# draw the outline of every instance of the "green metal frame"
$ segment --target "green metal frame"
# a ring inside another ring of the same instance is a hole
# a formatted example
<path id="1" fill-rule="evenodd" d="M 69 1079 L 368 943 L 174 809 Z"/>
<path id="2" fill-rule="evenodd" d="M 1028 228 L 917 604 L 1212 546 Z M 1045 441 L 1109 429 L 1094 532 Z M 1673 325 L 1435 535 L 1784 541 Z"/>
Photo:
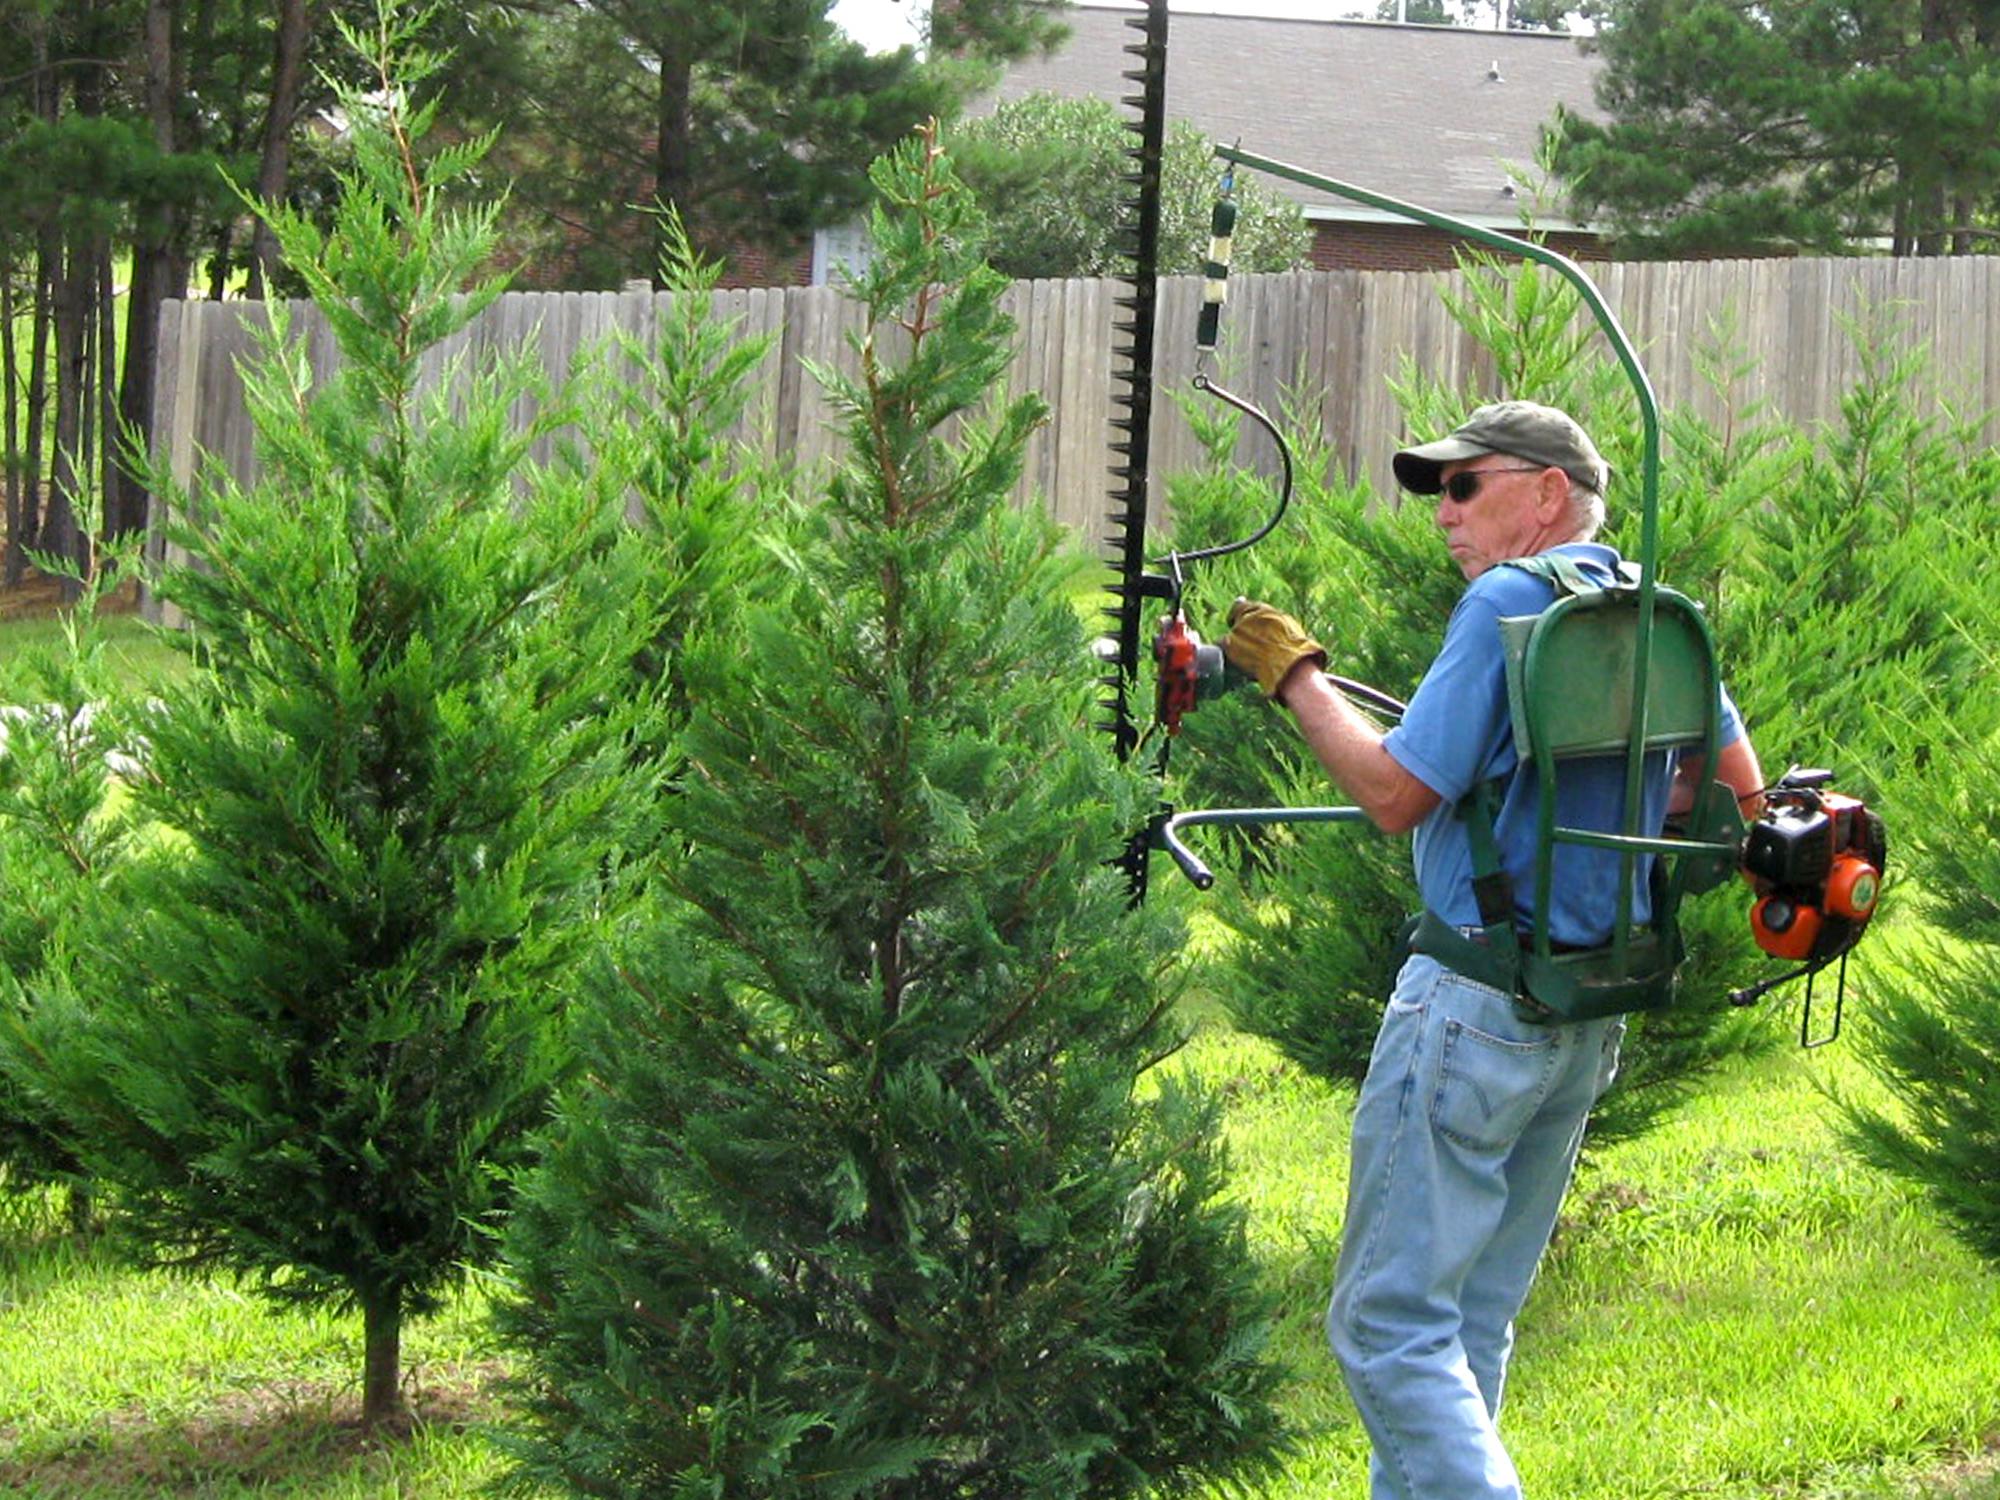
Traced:
<path id="1" fill-rule="evenodd" d="M 1646 853 L 1679 858 L 1665 910 L 1669 917 L 1681 891 L 1705 888 L 1732 864 L 1738 851 L 1729 827 L 1735 807 L 1718 808 L 1712 779 L 1700 790 L 1689 827 L 1692 838 L 1658 839 L 1640 834 L 1645 753 L 1652 738 L 1654 635 L 1660 591 L 1657 578 L 1660 423 L 1656 396 L 1632 343 L 1596 286 L 1573 260 L 1531 240 L 1490 229 L 1235 147 L 1220 147 L 1216 154 L 1227 162 L 1311 187 L 1548 267 L 1574 287 L 1599 324 L 1635 392 L 1642 420 L 1641 517 L 1636 635 L 1632 657 L 1632 709 L 1625 747 L 1625 823 L 1618 835 L 1555 827 L 1551 768 L 1544 764 L 1538 851 L 1538 913 L 1535 948 L 1544 959 L 1549 954 L 1547 883 L 1557 841 L 1614 850 L 1622 855 L 1619 910 L 1613 938 L 1614 970 L 1623 972 L 1630 940 L 1632 888 L 1637 859 Z M 1719 704 L 1712 701 L 1700 739 L 1710 771 L 1714 768 Z M 1337 821 L 1360 815 L 1354 809 L 1298 810 L 1286 820 Z M 1689 607 L 1713 663 L 1705 621 Z M 1193 814 L 1176 822 L 1224 821 L 1212 815 Z M 1710 665 L 1711 700 L 1720 693 Z"/>

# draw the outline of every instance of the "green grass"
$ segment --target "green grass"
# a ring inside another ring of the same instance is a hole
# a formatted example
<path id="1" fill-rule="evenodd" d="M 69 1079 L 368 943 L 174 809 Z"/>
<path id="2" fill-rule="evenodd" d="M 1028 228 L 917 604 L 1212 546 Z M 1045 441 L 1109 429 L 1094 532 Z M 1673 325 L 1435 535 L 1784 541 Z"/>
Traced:
<path id="1" fill-rule="evenodd" d="M 144 693 L 184 671 L 185 657 L 156 630 L 134 615 L 118 614 L 103 620 L 107 664 L 122 686 L 131 691 Z M 62 641 L 62 623 L 52 616 L 0 621 L 0 685 L 5 683 L 22 658 L 43 649 L 58 649 Z"/>
<path id="2" fill-rule="evenodd" d="M 1792 1050 L 1726 1073 L 1666 1129 L 1602 1154 L 1580 1178 L 1521 1326 L 1503 1431 L 1535 1500 L 1665 1496 L 1927 1497 L 2000 1498 L 2000 1468 L 1985 1451 L 2000 1435 L 2000 1283 L 1900 1187 L 1848 1158 L 1836 1141 L 1826 1089 L 1865 1093 L 1872 1087 L 1844 1044 L 1808 1053 Z M 1320 1330 L 1345 1188 L 1346 1094 L 1316 1085 L 1263 1045 L 1212 1025 L 1191 1050 L 1192 1067 L 1229 1092 L 1232 1145 L 1259 1255 L 1287 1301 L 1281 1351 L 1293 1370 L 1288 1404 L 1306 1431 L 1306 1448 L 1270 1497 L 1365 1494 L 1366 1446 Z"/>
<path id="3" fill-rule="evenodd" d="M 1983 1449 L 2000 1431 L 2000 1285 L 1902 1190 L 1847 1158 L 1834 1142 L 1822 1089 L 1868 1087 L 1844 1045 L 1808 1054 L 1791 1052 L 1727 1073 L 1665 1130 L 1607 1153 L 1581 1179 L 1523 1323 L 1504 1430 L 1535 1500 L 1637 1500 L 1668 1496 L 2000 1500 L 2000 1468 Z M 0 1493 L 36 1496 L 472 1497 L 501 1469 L 478 1425 L 505 1419 L 491 1386 L 503 1360 L 486 1342 L 476 1296 L 408 1334 L 409 1384 L 422 1424 L 410 1442 L 370 1443 L 353 1429 L 360 1332 L 354 1319 L 274 1311 L 229 1286 L 128 1272 L 59 1238 L 48 1220 L 22 1217 L 0 1239 Z M 1207 1022 L 1183 1060 L 1226 1097 L 1240 1196 L 1249 1211 L 1256 1252 L 1287 1307 L 1278 1350 L 1290 1369 L 1286 1400 L 1305 1442 L 1270 1498 L 1364 1494 L 1365 1444 L 1319 1330 L 1343 1202 L 1347 1095 L 1310 1080 L 1263 1044 Z"/>
<path id="4" fill-rule="evenodd" d="M 497 1458 L 468 1428 L 490 1405 L 487 1389 L 496 1367 L 475 1301 L 405 1334 L 406 1380 L 424 1422 L 408 1440 L 376 1441 L 357 1429 L 358 1330 L 351 1319 L 278 1311 L 226 1285 L 133 1273 L 55 1236 L 50 1225 L 17 1218 L 11 1234 L 0 1236 L 0 1494 L 25 1497 L 294 1496 L 336 1500 L 364 1497 L 474 1495 L 498 1470 Z"/>
<path id="5" fill-rule="evenodd" d="M 1578 1183 L 1522 1325 L 1504 1429 L 1534 1500 L 1653 1500 L 1657 1497 L 1781 1497 L 1785 1500 L 2000 1500 L 2000 1279 L 1956 1244 L 1906 1191 L 1844 1155 L 1833 1132 L 1827 1090 L 1867 1093 L 1872 1086 L 1845 1042 L 1807 1054 L 1794 1049 L 1724 1072 L 1662 1130 L 1595 1157 Z M 310 1500 L 478 1496 L 503 1468 L 480 1428 L 506 1420 L 494 1387 L 504 1357 L 488 1344 L 477 1295 L 405 1335 L 406 1375 L 419 1426 L 408 1440 L 373 1440 L 358 1432 L 359 1319 L 279 1311 L 227 1284 L 136 1273 L 68 1240 L 48 1206 L 0 1201 L 0 1494 L 33 1497 L 271 1496 Z M 1225 1098 L 1238 1195 L 1248 1212 L 1254 1250 L 1286 1310 L 1276 1350 L 1288 1368 L 1286 1403 L 1303 1441 L 1270 1500 L 1365 1493 L 1366 1446 L 1320 1330 L 1344 1202 L 1349 1094 L 1310 1079 L 1263 1042 L 1237 1034 L 1199 994 L 1189 1004 L 1199 1031 L 1179 1061 Z M 178 669 L 179 657 L 129 617 L 110 620 L 115 666 L 139 689 Z M 12 654 L 57 639 L 53 621 L 0 623 L 0 678 Z M 1907 925 L 1872 943 L 1858 971 L 1893 962 L 1899 943 L 1933 939 Z M 1164 864 L 1156 871 L 1158 900 L 1191 900 Z M 1796 1025 L 1794 995 L 1774 1006 L 1773 1025 Z M 1197 924 L 1198 947 L 1218 941 L 1213 924 Z"/>

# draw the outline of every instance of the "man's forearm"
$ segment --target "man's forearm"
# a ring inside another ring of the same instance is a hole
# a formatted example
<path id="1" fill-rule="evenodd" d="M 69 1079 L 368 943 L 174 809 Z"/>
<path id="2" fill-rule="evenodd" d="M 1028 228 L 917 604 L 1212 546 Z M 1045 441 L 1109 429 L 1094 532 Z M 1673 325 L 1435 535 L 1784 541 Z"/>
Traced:
<path id="1" fill-rule="evenodd" d="M 1300 662 L 1280 685 L 1278 699 L 1292 712 L 1309 747 L 1337 786 L 1375 823 L 1388 833 L 1403 833 L 1416 826 L 1439 803 L 1437 794 L 1388 755 L 1381 733 L 1309 662 Z"/>

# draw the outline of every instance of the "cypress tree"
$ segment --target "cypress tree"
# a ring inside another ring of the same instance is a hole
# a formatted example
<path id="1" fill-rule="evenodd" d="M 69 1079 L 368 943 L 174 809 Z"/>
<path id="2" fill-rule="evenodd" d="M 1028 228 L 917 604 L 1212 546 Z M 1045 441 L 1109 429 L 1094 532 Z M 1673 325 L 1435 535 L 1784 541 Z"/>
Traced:
<path id="1" fill-rule="evenodd" d="M 1220 1204 L 1223 1163 L 1211 1106 L 1148 1067 L 1176 1045 L 1166 981 L 1180 937 L 1157 909 L 1131 910 L 1108 859 L 1151 802 L 1147 785 L 1113 763 L 1090 727 L 1093 669 L 1065 589 L 1075 559 L 1052 523 L 1006 505 L 1039 400 L 986 401 L 1008 362 L 1000 279 L 980 263 L 975 212 L 928 132 L 877 166 L 876 265 L 854 287 L 868 310 L 857 379 L 828 376 L 849 447 L 806 536 L 780 549 L 786 587 L 737 631 L 713 631 L 683 659 L 694 710 L 670 825 L 686 852 L 664 872 L 677 901 L 654 912 L 591 986 L 582 1067 L 508 1231 L 515 1290 L 501 1317 L 525 1364 L 518 1478 L 600 1496 L 1008 1497 L 1169 1493 L 1266 1472 L 1277 1433 L 1270 1370 L 1257 1361 L 1267 1325 L 1236 1211 Z"/>
<path id="2" fill-rule="evenodd" d="M 144 710 L 121 688 L 111 667 L 98 607 L 130 574 L 133 548 L 121 545 L 86 573 L 63 559 L 38 554 L 36 562 L 54 574 L 68 571 L 79 601 L 62 617 L 58 639 L 10 659 L 0 680 L 0 1167 L 8 1193 L 65 1183 L 71 1191 L 72 1222 L 84 1223 L 89 1201 L 87 1184 L 59 1115 L 34 1087 L 34 1057 L 28 1042 L 37 988 L 63 966 L 75 926 L 117 879 L 136 842 L 132 801 L 120 791 L 120 778 L 146 774 L 134 751 L 144 745 Z"/>
<path id="3" fill-rule="evenodd" d="M 156 581 L 188 619 L 193 671 L 149 723 L 150 757 L 138 804 L 164 830 L 122 890 L 123 904 L 80 935 L 67 988 L 43 997 L 34 1017 L 47 1075 L 96 1177 L 112 1189 L 135 1256 L 192 1272 L 233 1271 L 274 1301 L 360 1308 L 364 1323 L 363 1419 L 371 1424 L 400 1416 L 399 1351 L 404 1317 L 429 1311 L 490 1245 L 488 1233 L 570 1054 L 563 1036 L 564 975 L 620 900 L 614 850 L 623 814 L 645 809 L 645 771 L 626 749 L 644 700 L 621 696 L 650 619 L 621 597 L 606 606 L 597 569 L 620 525 L 622 477 L 614 467 L 531 462 L 531 446 L 565 416 L 533 356 L 504 351 L 447 361 L 434 383 L 419 379 L 426 351 L 467 325 L 501 288 L 472 278 L 492 247 L 492 213 L 455 213 L 445 189 L 479 159 L 479 142 L 418 154 L 431 109 L 408 102 L 434 64 L 406 45 L 411 25 L 384 0 L 373 35 L 348 39 L 376 68 L 379 91 L 347 99 L 356 156 L 329 236 L 286 210 L 269 221 L 287 261 L 310 286 L 340 356 L 337 372 L 316 385 L 281 304 L 246 380 L 263 470 L 247 489 L 215 475 L 190 496 L 153 477 L 174 508 L 173 536 L 198 560 Z"/>
<path id="4" fill-rule="evenodd" d="M 2000 940 L 2000 822 L 1990 790 L 2000 767 L 2000 714 L 1976 692 L 1955 703 L 1946 691 L 1929 691 L 1927 711 L 1910 724 L 1935 753 L 1926 771 L 1891 787 L 1892 856 L 1914 873 L 1914 883 L 1898 881 L 1898 891 L 1915 890 L 1919 910 L 1952 939 L 1900 942 L 1890 964 L 1864 954 L 1864 1025 L 1854 1029 L 1861 1057 L 1889 1094 L 1890 1107 L 1848 1096 L 1839 1100 L 1846 1142 L 1861 1158 L 1893 1174 L 1917 1190 L 1961 1242 L 1989 1264 L 2000 1265 L 2000 1097 L 1993 1084 L 2000 1071 L 2000 988 L 1994 978 Z M 1974 598 L 1976 574 L 1938 574 L 1938 588 L 1959 598 L 1965 622 L 1986 643 L 1995 639 L 1995 610 Z M 1988 674 L 1995 665 L 1989 646 L 1978 648 Z"/>

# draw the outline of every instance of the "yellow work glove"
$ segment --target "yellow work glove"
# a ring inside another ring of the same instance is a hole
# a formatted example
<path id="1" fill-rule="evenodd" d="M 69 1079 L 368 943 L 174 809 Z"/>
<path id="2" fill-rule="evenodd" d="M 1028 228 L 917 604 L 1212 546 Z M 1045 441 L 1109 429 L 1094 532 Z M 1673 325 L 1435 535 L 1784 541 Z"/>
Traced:
<path id="1" fill-rule="evenodd" d="M 1285 677 L 1301 660 L 1310 659 L 1318 666 L 1324 666 L 1328 652 L 1306 632 L 1297 620 L 1268 605 L 1239 597 L 1232 605 L 1228 614 L 1229 632 L 1219 641 L 1228 663 L 1256 679 L 1266 698 L 1275 697 Z"/>

